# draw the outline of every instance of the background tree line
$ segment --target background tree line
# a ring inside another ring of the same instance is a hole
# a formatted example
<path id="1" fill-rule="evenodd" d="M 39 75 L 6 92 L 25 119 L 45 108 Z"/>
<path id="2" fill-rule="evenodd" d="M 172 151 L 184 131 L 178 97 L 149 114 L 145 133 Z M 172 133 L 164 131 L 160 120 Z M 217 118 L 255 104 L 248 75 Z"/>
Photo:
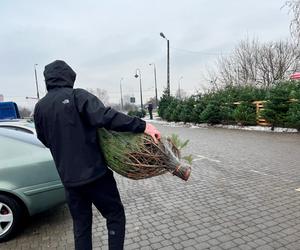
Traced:
<path id="1" fill-rule="evenodd" d="M 204 93 L 198 93 L 185 99 L 179 99 L 172 96 L 168 96 L 165 92 L 161 99 L 158 111 L 160 117 L 168 121 L 197 123 L 222 124 L 256 125 L 257 118 L 256 107 L 253 101 L 260 100 L 266 100 L 264 109 L 260 115 L 265 118 L 272 126 L 297 128 L 300 131 L 300 81 L 284 81 L 274 84 L 268 89 L 250 85 L 228 85 L 220 89 L 212 89 Z"/>

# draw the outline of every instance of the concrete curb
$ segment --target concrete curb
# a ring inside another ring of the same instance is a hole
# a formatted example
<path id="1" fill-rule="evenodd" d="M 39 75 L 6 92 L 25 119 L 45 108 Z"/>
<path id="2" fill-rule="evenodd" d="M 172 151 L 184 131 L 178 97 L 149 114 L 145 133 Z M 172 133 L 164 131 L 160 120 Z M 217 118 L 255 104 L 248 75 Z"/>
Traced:
<path id="1" fill-rule="evenodd" d="M 270 127 L 260 126 L 249 126 L 229 125 L 224 125 L 220 124 L 216 125 L 210 125 L 205 123 L 201 124 L 188 123 L 180 122 L 168 122 L 164 120 L 157 116 L 152 117 L 155 119 L 151 120 L 147 117 L 143 119 L 147 122 L 153 123 L 160 124 L 164 126 L 175 127 L 185 127 L 194 129 L 197 128 L 216 128 L 235 129 L 239 130 L 256 131 L 266 132 L 281 133 L 298 133 L 297 129 L 276 127 L 275 127 L 273 132 Z"/>

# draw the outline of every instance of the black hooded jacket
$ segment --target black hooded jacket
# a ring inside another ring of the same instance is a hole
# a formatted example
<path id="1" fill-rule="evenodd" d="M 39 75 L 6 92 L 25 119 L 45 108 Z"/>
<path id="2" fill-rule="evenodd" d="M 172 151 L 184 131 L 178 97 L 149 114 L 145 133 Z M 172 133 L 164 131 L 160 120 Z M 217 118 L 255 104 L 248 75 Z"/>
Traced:
<path id="1" fill-rule="evenodd" d="M 45 67 L 44 74 L 48 94 L 35 105 L 34 118 L 38 138 L 43 144 L 50 149 L 63 184 L 67 187 L 78 186 L 88 183 L 102 176 L 106 172 L 107 168 L 98 143 L 97 128 L 103 127 L 107 129 L 118 131 L 125 131 L 137 133 L 144 132 L 146 124 L 142 119 L 130 117 L 109 107 L 105 107 L 97 97 L 82 89 L 73 89 L 74 82 L 76 78 L 76 73 L 63 61 L 57 60 Z"/>

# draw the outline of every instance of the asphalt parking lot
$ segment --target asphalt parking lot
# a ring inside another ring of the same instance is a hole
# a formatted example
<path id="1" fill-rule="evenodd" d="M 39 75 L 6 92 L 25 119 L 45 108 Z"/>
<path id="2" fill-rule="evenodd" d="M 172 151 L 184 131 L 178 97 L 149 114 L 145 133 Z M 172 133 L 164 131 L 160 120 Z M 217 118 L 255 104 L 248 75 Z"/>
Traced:
<path id="1" fill-rule="evenodd" d="M 189 181 L 185 182 L 169 174 L 141 181 L 134 181 L 115 175 L 117 180 L 127 217 L 127 229 L 125 249 L 260 249 L 300 249 L 300 135 L 219 129 L 171 127 L 156 125 L 165 134 L 177 133 L 183 139 L 189 139 L 190 143 L 184 152 L 194 155 L 192 175 Z M 6 243 L 0 244 L 0 249 L 73 249 L 72 221 L 66 205 L 32 218 L 23 232 L 14 239 Z M 94 249 L 107 249 L 107 240 L 105 222 L 95 209 L 94 213 L 93 238 Z"/>

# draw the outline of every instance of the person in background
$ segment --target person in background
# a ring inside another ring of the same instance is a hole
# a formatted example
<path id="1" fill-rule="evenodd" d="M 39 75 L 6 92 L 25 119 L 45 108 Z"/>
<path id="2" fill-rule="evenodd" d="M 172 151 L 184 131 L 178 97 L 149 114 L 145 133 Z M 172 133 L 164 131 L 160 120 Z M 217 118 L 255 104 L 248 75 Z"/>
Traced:
<path id="1" fill-rule="evenodd" d="M 61 60 L 57 60 L 45 66 L 44 75 L 48 93 L 36 104 L 34 112 L 34 120 L 38 138 L 50 150 L 62 182 L 65 188 L 66 199 L 73 221 L 75 245 L 75 250 L 92 250 L 92 203 L 98 209 L 107 222 L 109 250 L 123 250 L 125 231 L 125 213 L 113 173 L 106 165 L 97 139 L 97 128 L 103 127 L 111 130 L 138 133 L 145 133 L 151 136 L 157 142 L 160 138 L 160 132 L 153 126 L 138 118 L 128 116 L 104 105 L 97 97 L 82 89 L 73 89 L 76 74 L 68 64 Z"/>
<path id="2" fill-rule="evenodd" d="M 153 118 L 153 113 L 152 115 L 153 108 L 153 104 L 151 103 L 148 104 L 148 110 L 151 121 Z"/>

